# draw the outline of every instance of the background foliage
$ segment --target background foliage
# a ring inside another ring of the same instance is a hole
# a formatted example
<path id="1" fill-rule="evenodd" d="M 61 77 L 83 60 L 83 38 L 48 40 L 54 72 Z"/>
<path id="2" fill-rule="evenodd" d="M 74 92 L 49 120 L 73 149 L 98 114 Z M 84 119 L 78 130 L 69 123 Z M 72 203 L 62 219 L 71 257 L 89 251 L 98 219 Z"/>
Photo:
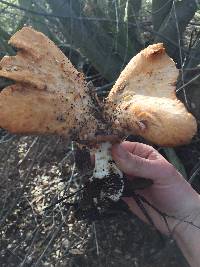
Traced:
<path id="1" fill-rule="evenodd" d="M 183 68 L 184 76 L 187 74 L 185 69 L 197 67 L 200 62 L 199 53 L 199 18 L 198 3 L 194 0 L 189 1 L 185 0 L 178 1 L 168 0 L 140 1 L 142 0 L 106 0 L 102 1 L 94 0 L 78 0 L 74 1 L 68 0 L 51 0 L 41 1 L 31 0 L 5 1 L 1 0 L 0 3 L 2 11 L 1 16 L 1 53 L 7 53 L 11 49 L 6 44 L 11 34 L 15 32 L 25 24 L 33 26 L 36 29 L 43 32 L 56 42 L 57 45 L 73 50 L 74 49 L 81 53 L 107 81 L 112 82 L 117 78 L 120 72 L 128 61 L 138 52 L 149 44 L 159 42 L 164 43 L 168 53 L 175 61 L 179 68 Z"/>

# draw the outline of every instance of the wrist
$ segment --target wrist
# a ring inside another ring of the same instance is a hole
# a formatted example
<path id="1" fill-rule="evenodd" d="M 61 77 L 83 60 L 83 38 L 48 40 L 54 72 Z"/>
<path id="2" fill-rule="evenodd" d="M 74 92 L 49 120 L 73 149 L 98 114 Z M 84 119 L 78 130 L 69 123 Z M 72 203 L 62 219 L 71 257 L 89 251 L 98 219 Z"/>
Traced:
<path id="1" fill-rule="evenodd" d="M 197 229 L 199 227 L 200 229 L 200 195 L 195 192 L 193 196 L 194 197 L 190 196 L 192 198 L 186 203 L 185 204 L 186 208 L 180 212 L 179 213 L 178 219 L 176 224 L 174 226 L 174 230 L 173 230 L 175 237 L 180 238 L 178 237 L 183 237 L 183 235 L 188 235 L 188 231 L 190 231 L 195 228 Z"/>
<path id="2" fill-rule="evenodd" d="M 173 231 L 175 240 L 186 258 L 190 264 L 191 267 L 199 267 L 200 265 L 200 241 L 199 243 L 200 237 L 200 197 L 198 196 L 196 200 L 191 207 L 190 212 L 180 219 L 175 226 Z"/>

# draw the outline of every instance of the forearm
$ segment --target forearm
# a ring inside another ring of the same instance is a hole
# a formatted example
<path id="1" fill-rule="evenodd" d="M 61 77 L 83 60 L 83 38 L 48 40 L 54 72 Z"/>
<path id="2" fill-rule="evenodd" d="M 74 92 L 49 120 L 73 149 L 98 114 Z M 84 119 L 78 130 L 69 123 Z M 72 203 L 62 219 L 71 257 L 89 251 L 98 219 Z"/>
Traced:
<path id="1" fill-rule="evenodd" d="M 185 221 L 188 221 L 188 223 L 184 222 L 179 223 L 176 228 L 175 231 L 175 238 L 178 245 L 189 263 L 191 267 L 199 267 L 200 265 L 200 197 L 199 200 L 196 204 L 197 204 L 196 208 L 191 212 L 190 216 L 184 218 Z"/>

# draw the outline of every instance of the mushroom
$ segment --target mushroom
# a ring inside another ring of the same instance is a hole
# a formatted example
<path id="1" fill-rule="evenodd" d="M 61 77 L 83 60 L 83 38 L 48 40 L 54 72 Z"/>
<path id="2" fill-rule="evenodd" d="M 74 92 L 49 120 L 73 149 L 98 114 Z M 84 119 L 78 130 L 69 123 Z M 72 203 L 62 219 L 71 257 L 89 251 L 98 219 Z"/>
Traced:
<path id="1" fill-rule="evenodd" d="M 156 144 L 168 146 L 173 146 L 188 143 L 197 130 L 196 121 L 180 101 L 175 98 L 175 84 L 178 72 L 173 61 L 166 54 L 162 44 L 156 44 L 148 47 L 133 58 L 121 74 L 107 98 L 104 110 L 99 105 L 98 100 L 91 94 L 82 74 L 78 72 L 60 50 L 43 34 L 25 26 L 23 29 L 14 34 L 9 43 L 18 49 L 17 56 L 5 56 L 0 63 L 0 76 L 13 80 L 15 84 L 4 88 L 0 95 L 0 127 L 4 128 L 13 133 L 30 134 L 57 134 L 85 144 L 95 152 L 95 166 L 92 180 L 108 181 L 107 185 L 101 193 L 101 199 L 107 198 L 113 201 L 118 201 L 123 194 L 124 186 L 123 175 L 113 162 L 110 152 L 111 144 L 120 141 L 122 136 L 133 134 L 139 135 Z M 114 187 L 111 191 L 110 186 Z"/>
<path id="2" fill-rule="evenodd" d="M 12 36 L 9 43 L 18 50 L 16 56 L 5 56 L 0 63 L 0 76 L 6 78 L 13 80 L 15 84 L 8 86 L 1 91 L 0 96 L 0 127 L 17 134 L 34 134 L 38 135 L 53 134 L 65 137 L 83 144 L 87 145 L 95 151 L 95 167 L 93 179 L 102 179 L 109 175 L 115 173 L 117 177 L 122 178 L 122 174 L 112 161 L 109 151 L 112 143 L 119 141 L 119 137 L 112 134 L 112 129 L 109 123 L 105 123 L 103 115 L 100 111 L 101 107 L 98 101 L 88 87 L 83 75 L 76 70 L 71 63 L 52 41 L 48 39 L 45 35 L 29 27 L 24 27 Z M 113 195 L 109 197 L 115 198 Z"/>
<path id="3" fill-rule="evenodd" d="M 0 76 L 13 80 L 15 84 L 7 87 L 0 93 L 0 127 L 4 128 L 14 133 L 31 134 L 55 134 L 70 138 L 72 137 L 76 140 L 93 140 L 97 131 L 102 128 L 102 122 L 95 117 L 95 106 L 89 93 L 89 90 L 82 74 L 77 71 L 61 51 L 45 35 L 30 28 L 25 27 L 12 36 L 8 43 L 18 49 L 17 56 L 5 56 L 0 63 Z"/>
<path id="4" fill-rule="evenodd" d="M 166 53 L 162 43 L 158 43 L 147 47 L 134 57 L 123 70 L 108 96 L 106 106 L 108 118 L 112 115 L 111 120 L 113 124 L 113 128 L 118 131 L 127 135 L 131 134 L 138 135 L 155 144 L 163 146 L 175 146 L 184 144 L 190 142 L 197 129 L 197 124 L 195 118 L 186 109 L 183 103 L 176 98 L 175 91 L 176 81 L 178 76 L 178 72 L 172 59 Z"/>

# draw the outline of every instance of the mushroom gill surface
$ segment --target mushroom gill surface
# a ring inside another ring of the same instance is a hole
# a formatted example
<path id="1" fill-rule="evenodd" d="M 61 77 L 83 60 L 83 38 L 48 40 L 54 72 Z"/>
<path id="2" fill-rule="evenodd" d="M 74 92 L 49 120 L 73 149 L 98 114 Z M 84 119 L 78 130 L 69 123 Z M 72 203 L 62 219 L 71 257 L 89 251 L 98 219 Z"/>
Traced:
<path id="1" fill-rule="evenodd" d="M 176 82 L 178 75 L 178 71 L 173 61 L 166 53 L 162 43 L 151 45 L 143 50 L 133 58 L 122 72 L 119 77 L 108 96 L 106 106 L 106 112 L 112 121 L 113 127 L 119 132 L 126 134 L 140 135 L 151 142 L 163 146 L 174 146 L 184 144 L 189 142 L 196 132 L 197 128 L 197 124 L 195 118 L 186 109 L 183 103 L 176 98 L 175 91 Z"/>
<path id="2" fill-rule="evenodd" d="M 12 46 L 18 49 L 16 56 L 5 56 L 0 63 L 0 76 L 13 80 L 15 84 L 4 88 L 0 95 L 0 127 L 4 128 L 14 133 L 31 134 L 55 134 L 76 140 L 86 140 L 95 138 L 95 134 L 102 125 L 95 117 L 95 108 L 89 93 L 89 90 L 82 74 L 77 71 L 65 56 L 56 46 L 56 45 L 43 34 L 28 27 L 24 27 L 12 36 L 9 42 Z"/>

